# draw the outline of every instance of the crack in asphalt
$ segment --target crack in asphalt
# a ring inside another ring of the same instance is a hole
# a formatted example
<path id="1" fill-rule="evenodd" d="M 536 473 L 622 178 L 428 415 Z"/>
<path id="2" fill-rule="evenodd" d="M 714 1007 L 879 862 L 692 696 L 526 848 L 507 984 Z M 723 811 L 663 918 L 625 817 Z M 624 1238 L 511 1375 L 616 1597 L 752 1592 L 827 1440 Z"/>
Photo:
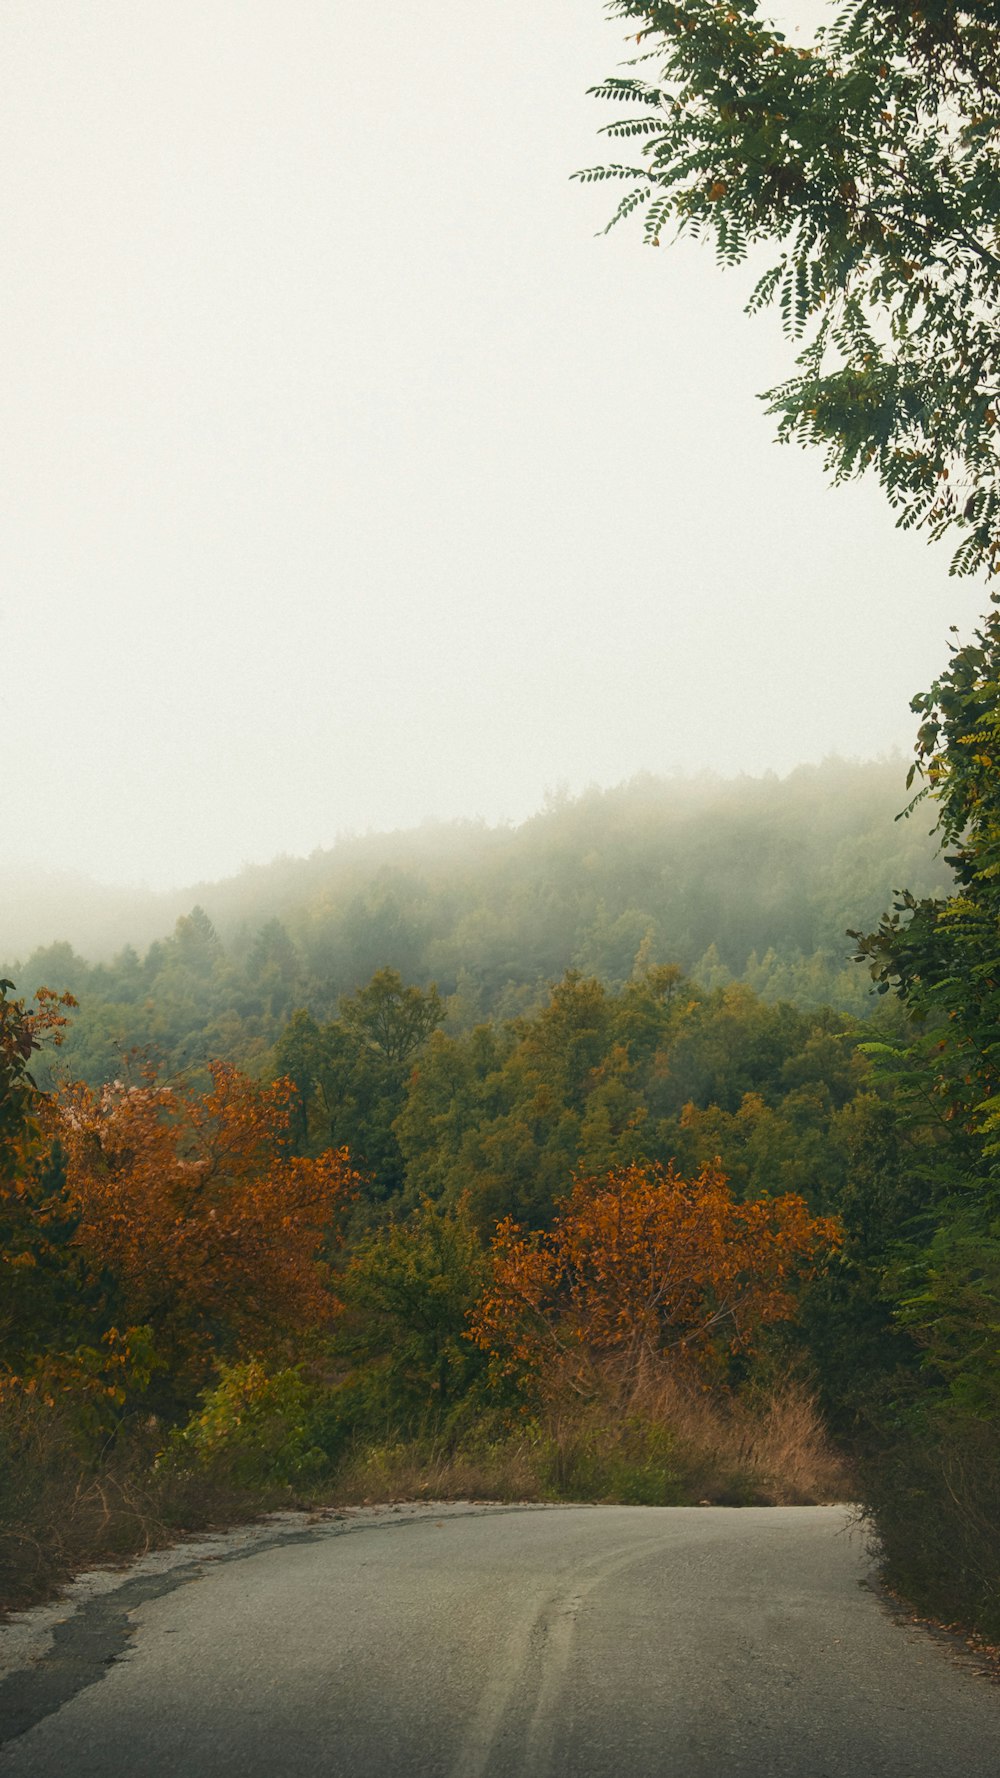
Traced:
<path id="1" fill-rule="evenodd" d="M 69 1618 L 52 1629 L 52 1646 L 34 1663 L 0 1678 L 0 1748 L 11 1743 L 71 1700 L 79 1692 L 100 1681 L 117 1661 L 126 1655 L 138 1628 L 131 1615 L 141 1605 L 204 1577 L 210 1567 L 247 1560 L 278 1547 L 312 1543 L 361 1531 L 397 1531 L 432 1520 L 441 1509 L 430 1503 L 421 1503 L 422 1511 L 406 1517 L 394 1517 L 391 1508 L 374 1520 L 329 1519 L 309 1528 L 283 1528 L 246 1546 L 201 1555 L 164 1572 L 125 1579 L 120 1586 L 77 1607 Z M 446 1510 L 447 1518 L 493 1516 L 540 1509 L 531 1503 L 520 1505 L 480 1505 L 457 1511 L 449 1504 Z"/>

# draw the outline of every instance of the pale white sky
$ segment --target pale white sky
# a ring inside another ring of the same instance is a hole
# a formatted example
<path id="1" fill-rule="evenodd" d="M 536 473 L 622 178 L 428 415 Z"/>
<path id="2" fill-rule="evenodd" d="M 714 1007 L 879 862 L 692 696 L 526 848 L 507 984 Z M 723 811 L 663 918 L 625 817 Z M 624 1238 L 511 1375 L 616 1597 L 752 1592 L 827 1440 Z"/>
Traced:
<path id="1" fill-rule="evenodd" d="M 782 771 L 834 751 L 861 757 L 912 744 L 909 698 L 944 666 L 949 623 L 968 627 L 987 602 L 984 587 L 947 580 L 948 550 L 896 532 L 878 489 L 827 490 L 818 458 L 778 447 L 756 396 L 791 363 L 774 321 L 744 318 L 745 275 L 719 272 L 707 248 L 646 249 L 626 228 L 595 238 L 616 192 L 568 183 L 571 170 L 606 157 L 595 131 L 611 114 L 584 94 L 628 53 L 597 0 L 434 0 L 382 9 L 329 0 L 2 0 L 0 7 L 1 646 L 5 732 L 0 827 L 7 856 L 165 887 L 331 842 L 338 833 L 461 815 L 521 819 L 556 785 L 611 784 L 640 770 Z"/>

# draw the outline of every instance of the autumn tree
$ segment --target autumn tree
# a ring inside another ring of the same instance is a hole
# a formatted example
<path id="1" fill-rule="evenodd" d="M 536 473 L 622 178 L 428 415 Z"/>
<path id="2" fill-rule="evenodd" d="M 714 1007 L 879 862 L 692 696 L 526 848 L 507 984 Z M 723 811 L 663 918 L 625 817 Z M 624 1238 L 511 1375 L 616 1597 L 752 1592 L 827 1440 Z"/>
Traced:
<path id="1" fill-rule="evenodd" d="M 74 1243 L 94 1273 L 108 1280 L 109 1306 L 127 1325 L 148 1325 L 181 1395 L 206 1377 L 213 1360 L 245 1353 L 298 1353 L 315 1333 L 329 1327 L 335 1308 L 328 1267 L 328 1245 L 357 1182 L 344 1149 L 304 1159 L 288 1153 L 289 1082 L 260 1087 L 226 1064 L 214 1063 L 211 1090 L 202 1095 L 167 1086 L 111 1084 L 97 1092 L 80 1085 L 66 1088 L 49 1112 L 48 1128 L 65 1153 L 65 1200 L 75 1219 Z"/>
<path id="2" fill-rule="evenodd" d="M 59 995 L 46 988 L 39 988 L 33 1010 L 24 999 L 12 999 L 13 981 L 3 977 L 0 981 L 0 1179 L 12 1176 L 23 1159 L 26 1142 L 38 1131 L 36 1115 L 40 1098 L 31 1069 L 32 1058 L 40 1051 L 44 1037 L 50 1033 L 56 1046 L 61 1042 L 69 1019 L 60 1009 L 76 1006 L 76 1000 L 68 993 Z"/>
<path id="3" fill-rule="evenodd" d="M 472 1319 L 472 1334 L 509 1372 L 542 1378 L 545 1387 L 588 1389 L 595 1365 L 608 1364 L 627 1379 L 646 1365 L 667 1362 L 681 1374 L 716 1372 L 728 1354 L 752 1350 L 766 1326 L 796 1314 L 795 1286 L 840 1240 L 835 1221 L 811 1216 L 803 1199 L 794 1195 L 737 1203 L 719 1169 L 706 1165 L 694 1179 L 684 1180 L 671 1168 L 632 1165 L 598 1179 L 578 1178 L 550 1230 L 530 1235 L 509 1219 L 498 1226 L 492 1248 L 493 1277 Z"/>
<path id="4" fill-rule="evenodd" d="M 68 1025 L 66 1010 L 75 1005 L 72 995 L 38 989 L 33 1008 L 23 999 L 12 998 L 13 982 L 0 980 L 0 1371 L 20 1375 L 30 1352 L 54 1339 L 71 1340 L 87 1307 L 82 1303 L 80 1269 L 66 1249 L 74 1222 L 61 1197 L 59 1156 L 47 1152 L 42 1131 L 46 1101 L 36 1086 L 32 1068 L 46 1038 L 58 1046 Z"/>
<path id="5" fill-rule="evenodd" d="M 633 158 L 586 169 L 579 179 L 625 181 L 626 190 L 611 221 L 637 215 L 652 246 L 676 231 L 713 238 L 722 264 L 740 263 L 761 243 L 775 252 L 749 300 L 749 311 L 777 302 L 785 332 L 799 347 L 795 373 L 766 396 L 781 439 L 818 446 L 837 481 L 873 471 L 903 524 L 959 538 L 952 570 L 967 573 L 1000 566 L 1000 336 L 1000 111 L 1000 35 L 993 0 L 933 0 L 916 7 L 889 0 L 849 0 L 811 46 L 797 47 L 762 16 L 756 0 L 612 0 L 611 13 L 632 25 L 642 74 L 615 76 L 592 91 L 626 112 L 604 128 Z"/>

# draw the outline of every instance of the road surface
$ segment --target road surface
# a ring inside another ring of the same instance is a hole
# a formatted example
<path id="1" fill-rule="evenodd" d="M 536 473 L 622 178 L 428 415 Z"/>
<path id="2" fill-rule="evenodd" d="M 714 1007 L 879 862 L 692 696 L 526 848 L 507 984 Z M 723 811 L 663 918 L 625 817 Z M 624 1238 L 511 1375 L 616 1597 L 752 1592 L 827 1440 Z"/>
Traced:
<path id="1" fill-rule="evenodd" d="M 242 1544 L 222 1540 L 213 1559 L 175 1552 L 165 1573 L 142 1568 L 104 1581 L 105 1590 L 71 1610 L 0 1684 L 0 1775 L 9 1778 L 637 1778 L 999 1778 L 1000 1691 L 948 1640 L 894 1618 L 871 1585 L 863 1537 L 843 1509 L 551 1508 L 451 1506 L 369 1512 Z"/>

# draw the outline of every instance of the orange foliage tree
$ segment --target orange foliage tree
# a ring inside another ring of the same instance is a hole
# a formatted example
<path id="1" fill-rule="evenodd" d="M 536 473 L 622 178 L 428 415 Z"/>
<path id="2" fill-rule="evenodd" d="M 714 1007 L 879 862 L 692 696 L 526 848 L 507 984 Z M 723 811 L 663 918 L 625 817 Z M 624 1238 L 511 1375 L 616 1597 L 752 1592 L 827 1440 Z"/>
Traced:
<path id="1" fill-rule="evenodd" d="M 0 982 L 0 1181 L 12 1179 L 24 1164 L 28 1148 L 37 1134 L 35 1113 L 40 1098 L 30 1068 L 32 1057 L 41 1047 L 43 1038 L 51 1032 L 54 1044 L 61 1043 L 68 1020 L 60 1008 L 77 1006 L 75 998 L 68 993 L 60 995 L 44 987 L 37 989 L 35 1009 L 29 1008 L 23 999 L 13 1000 L 7 992 L 15 985 L 4 977 Z"/>
<path id="2" fill-rule="evenodd" d="M 77 1005 L 72 996 L 39 988 L 33 1006 L 10 995 L 13 984 L 4 978 L 0 982 L 0 1400 L 6 1377 L 21 1375 L 27 1357 L 54 1340 L 72 1340 L 80 1291 L 79 1269 L 67 1263 L 64 1247 L 65 1219 L 47 1167 L 41 1122 L 45 1100 L 31 1073 L 33 1059 L 47 1037 L 55 1046 L 61 1043 L 68 1020 L 63 1009 Z"/>
<path id="3" fill-rule="evenodd" d="M 585 1389 L 595 1361 L 613 1362 L 624 1376 L 635 1376 L 646 1362 L 668 1358 L 675 1367 L 696 1375 L 718 1367 L 728 1353 L 751 1351 L 764 1327 L 796 1315 L 795 1285 L 840 1241 L 835 1221 L 811 1215 L 803 1198 L 793 1194 L 738 1203 L 717 1165 L 707 1165 L 689 1182 L 670 1168 L 632 1164 L 598 1179 L 578 1178 L 550 1231 L 527 1235 L 510 1218 L 498 1225 L 492 1245 L 492 1280 L 471 1318 L 471 1338 L 492 1354 L 505 1374 L 541 1379 L 543 1386 Z"/>
<path id="4" fill-rule="evenodd" d="M 199 1095 L 153 1084 L 105 1086 L 99 1093 L 77 1083 L 62 1090 L 49 1109 L 48 1125 L 64 1156 L 64 1200 L 74 1220 L 73 1246 L 84 1255 L 92 1274 L 108 1278 L 110 1298 L 123 1322 L 150 1328 L 157 1352 L 181 1391 L 204 1380 L 214 1357 L 251 1353 L 301 1354 L 311 1335 L 327 1327 L 336 1308 L 326 1259 L 340 1213 L 358 1185 L 345 1150 L 332 1150 L 310 1159 L 290 1155 L 287 1138 L 292 1087 L 284 1080 L 264 1088 L 223 1063 L 215 1062 L 210 1092 Z"/>

